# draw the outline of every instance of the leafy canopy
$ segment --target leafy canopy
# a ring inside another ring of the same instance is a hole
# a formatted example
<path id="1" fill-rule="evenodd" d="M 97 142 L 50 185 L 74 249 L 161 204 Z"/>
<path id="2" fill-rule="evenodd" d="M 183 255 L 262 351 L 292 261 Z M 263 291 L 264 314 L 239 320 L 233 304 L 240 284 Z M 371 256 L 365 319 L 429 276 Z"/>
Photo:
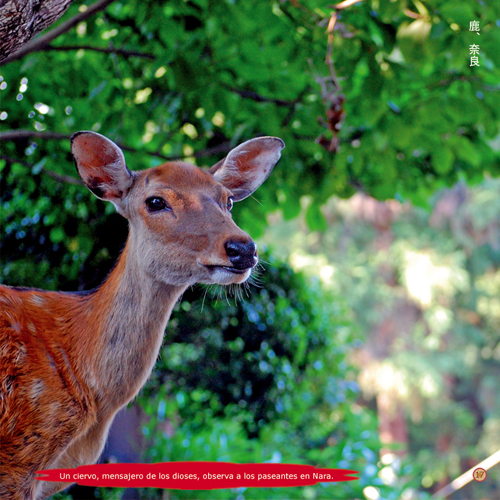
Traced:
<path id="1" fill-rule="evenodd" d="M 331 39 L 332 69 L 324 63 L 329 41 L 326 30 L 331 10 L 326 1 L 310 0 L 299 2 L 240 2 L 228 0 L 174 0 L 167 2 L 133 1 L 117 2 L 55 39 L 49 47 L 3 66 L 0 115 L 3 131 L 29 130 L 23 140 L 4 142 L 1 162 L 3 187 L 13 189 L 24 175 L 47 176 L 47 172 L 74 177 L 67 140 L 59 139 L 82 129 L 97 130 L 133 150 L 126 155 L 132 168 L 145 168 L 173 157 L 187 158 L 200 164 L 213 163 L 233 145 L 259 134 L 282 136 L 287 146 L 280 166 L 256 195 L 260 203 L 247 203 L 238 214 L 241 223 L 258 234 L 263 228 L 266 213 L 281 209 L 287 219 L 297 215 L 300 208 L 297 200 L 304 195 L 312 196 L 308 221 L 314 229 L 325 227 L 319 206 L 334 194 L 347 198 L 360 188 L 380 199 L 400 196 L 422 204 L 437 187 L 453 184 L 460 176 L 472 182 L 482 179 L 484 171 L 497 176 L 499 167 L 498 154 L 490 145 L 497 135 L 500 109 L 499 82 L 500 5 L 496 2 L 447 0 L 378 2 L 368 0 L 341 10 Z M 74 200 L 79 189 L 55 185 L 54 179 L 36 179 L 37 195 L 52 197 L 58 189 L 64 190 L 64 197 Z M 471 66 L 469 46 L 479 44 L 479 66 Z M 328 75 L 334 67 L 342 89 L 343 99 Z M 63 20 L 86 8 L 86 4 L 73 4 Z M 480 35 L 469 29 L 471 21 L 479 21 Z M 9 215 L 15 207 L 11 205 L 3 208 Z"/>

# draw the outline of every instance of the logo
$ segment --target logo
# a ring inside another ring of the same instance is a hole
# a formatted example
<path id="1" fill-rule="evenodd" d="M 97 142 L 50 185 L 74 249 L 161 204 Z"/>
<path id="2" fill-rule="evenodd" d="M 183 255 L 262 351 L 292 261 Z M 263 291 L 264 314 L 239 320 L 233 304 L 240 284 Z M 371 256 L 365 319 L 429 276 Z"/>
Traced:
<path id="1" fill-rule="evenodd" d="M 485 480 L 487 476 L 486 470 L 482 468 L 476 468 L 473 472 L 473 477 L 475 481 L 481 482 Z"/>

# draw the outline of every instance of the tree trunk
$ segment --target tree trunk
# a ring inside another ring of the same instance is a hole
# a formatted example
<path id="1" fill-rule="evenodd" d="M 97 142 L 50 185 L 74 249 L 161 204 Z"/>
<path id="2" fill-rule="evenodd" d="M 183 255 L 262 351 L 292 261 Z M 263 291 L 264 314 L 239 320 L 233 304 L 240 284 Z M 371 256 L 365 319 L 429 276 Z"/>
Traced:
<path id="1" fill-rule="evenodd" d="M 34 36 L 56 21 L 67 9 L 73 0 L 0 0 L 0 62 L 16 51 L 30 40 Z"/>
<path id="2" fill-rule="evenodd" d="M 392 395 L 388 393 L 379 393 L 377 396 L 377 412 L 379 420 L 379 429 L 380 439 L 383 444 L 389 446 L 381 448 L 381 457 L 387 454 L 394 454 L 402 457 L 406 455 L 408 451 L 408 433 L 404 410 L 400 402 Z M 396 450 L 391 447 L 391 445 L 399 445 L 400 449 Z"/>

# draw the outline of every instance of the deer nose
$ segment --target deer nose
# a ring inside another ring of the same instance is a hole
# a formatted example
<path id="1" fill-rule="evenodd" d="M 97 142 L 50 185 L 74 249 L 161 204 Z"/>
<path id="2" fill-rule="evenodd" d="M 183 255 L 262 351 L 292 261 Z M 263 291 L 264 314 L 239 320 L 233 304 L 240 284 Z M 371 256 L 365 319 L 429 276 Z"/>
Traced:
<path id="1" fill-rule="evenodd" d="M 233 266 L 238 269 L 247 269 L 253 267 L 257 264 L 257 246 L 253 241 L 243 242 L 229 240 L 224 245 L 228 258 Z"/>

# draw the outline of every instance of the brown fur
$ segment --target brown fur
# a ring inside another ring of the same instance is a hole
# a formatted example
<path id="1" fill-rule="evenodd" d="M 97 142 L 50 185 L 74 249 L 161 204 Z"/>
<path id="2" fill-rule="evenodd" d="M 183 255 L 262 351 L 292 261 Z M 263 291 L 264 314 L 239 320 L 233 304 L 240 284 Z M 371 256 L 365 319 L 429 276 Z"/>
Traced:
<path id="1" fill-rule="evenodd" d="M 0 499 L 5 500 L 30 500 L 44 498 L 64 488 L 69 484 L 34 481 L 35 472 L 42 469 L 75 467 L 96 462 L 103 448 L 109 428 L 116 412 L 134 398 L 150 374 L 161 346 L 163 333 L 174 304 L 187 287 L 197 282 L 226 284 L 240 283 L 250 276 L 250 269 L 235 273 L 225 270 L 231 263 L 224 246 L 227 241 L 251 242 L 249 236 L 237 227 L 226 207 L 234 174 L 238 175 L 237 185 L 246 192 L 254 190 L 265 179 L 277 160 L 283 144 L 279 139 L 267 138 L 261 143 L 262 153 L 258 162 L 258 144 L 252 142 L 251 157 L 246 158 L 244 153 L 234 155 L 229 173 L 218 165 L 213 174 L 188 164 L 172 163 L 133 174 L 127 169 L 121 152 L 115 144 L 98 134 L 87 132 L 74 135 L 72 149 L 79 173 L 92 191 L 101 198 L 111 201 L 130 222 L 129 240 L 116 266 L 104 284 L 97 290 L 86 295 L 0 287 Z M 151 213 L 144 201 L 153 196 L 162 197 L 172 209 Z M 235 162 L 246 166 L 240 173 L 235 166 Z"/>

